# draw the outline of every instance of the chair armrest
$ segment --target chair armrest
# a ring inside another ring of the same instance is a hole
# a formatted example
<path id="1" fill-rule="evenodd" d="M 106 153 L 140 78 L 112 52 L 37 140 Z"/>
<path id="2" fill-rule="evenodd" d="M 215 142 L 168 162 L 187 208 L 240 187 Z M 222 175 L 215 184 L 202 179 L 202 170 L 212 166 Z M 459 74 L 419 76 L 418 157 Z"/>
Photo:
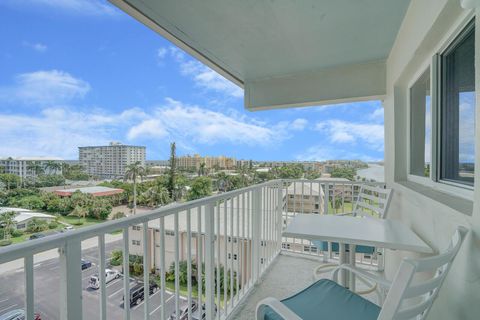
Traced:
<path id="1" fill-rule="evenodd" d="M 348 264 L 343 264 L 339 266 L 333 271 L 333 273 L 332 277 L 335 282 L 338 282 L 338 272 L 341 270 L 346 270 L 351 272 L 359 276 L 376 283 L 382 286 L 382 287 L 389 288 L 391 287 L 391 282 L 383 278 L 366 271 L 359 269 Z"/>
<path id="2" fill-rule="evenodd" d="M 287 320 L 303 320 L 290 309 L 277 299 L 269 297 L 260 301 L 257 305 L 256 313 L 257 315 L 257 320 L 264 320 L 265 314 L 265 306 L 269 307 L 284 319 Z"/>

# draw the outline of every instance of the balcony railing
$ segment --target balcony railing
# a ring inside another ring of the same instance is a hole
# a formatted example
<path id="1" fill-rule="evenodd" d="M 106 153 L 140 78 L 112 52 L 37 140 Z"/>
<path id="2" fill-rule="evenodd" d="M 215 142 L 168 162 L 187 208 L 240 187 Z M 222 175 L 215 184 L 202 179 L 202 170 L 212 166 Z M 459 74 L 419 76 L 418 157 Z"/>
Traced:
<path id="1" fill-rule="evenodd" d="M 275 180 L 261 184 L 181 204 L 169 206 L 117 220 L 0 249 L 0 265 L 18 259 L 23 259 L 25 279 L 25 308 L 28 320 L 34 318 L 35 304 L 34 258 L 36 254 L 58 248 L 60 265 L 60 301 L 59 319 L 83 320 L 82 293 L 82 241 L 93 238 L 98 238 L 99 271 L 106 269 L 105 235 L 120 230 L 123 234 L 123 266 L 129 266 L 129 255 L 137 249 L 130 245 L 133 239 L 141 244 L 139 253 L 143 255 L 144 319 L 149 319 L 152 310 L 159 307 L 151 305 L 149 284 L 154 276 L 160 285 L 160 319 L 167 319 L 166 308 L 166 273 L 172 263 L 174 267 L 174 311 L 179 315 L 183 298 L 190 309 L 194 300 L 202 313 L 201 306 L 205 306 L 206 319 L 227 319 L 242 300 L 251 290 L 281 250 L 317 256 L 334 257 L 331 252 L 322 252 L 306 240 L 282 238 L 281 232 L 291 218 L 300 213 L 331 214 L 347 212 L 351 209 L 362 184 L 358 182 L 310 180 Z M 123 292 L 125 299 L 123 310 L 124 319 L 130 319 L 132 315 L 129 302 L 130 292 L 130 280 L 129 267 L 123 267 Z M 109 313 L 104 272 L 100 272 L 99 319 L 107 319 Z M 184 257 L 187 266 L 186 289 L 181 296 L 180 266 Z M 192 319 L 192 310 L 188 311 L 188 319 Z M 151 274 L 152 268 L 157 275 Z"/>

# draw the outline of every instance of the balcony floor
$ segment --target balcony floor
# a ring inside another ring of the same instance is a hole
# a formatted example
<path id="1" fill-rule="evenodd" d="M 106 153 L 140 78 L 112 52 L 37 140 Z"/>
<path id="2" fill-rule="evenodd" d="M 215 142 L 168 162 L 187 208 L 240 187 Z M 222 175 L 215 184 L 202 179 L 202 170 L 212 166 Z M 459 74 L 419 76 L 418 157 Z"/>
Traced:
<path id="1" fill-rule="evenodd" d="M 313 269 L 323 262 L 312 257 L 285 253 L 279 255 L 262 277 L 261 282 L 254 288 L 252 292 L 239 307 L 231 319 L 240 320 L 250 320 L 255 319 L 255 312 L 257 303 L 264 298 L 269 297 L 274 297 L 278 299 L 284 299 L 303 289 L 314 282 L 313 273 Z M 377 304 L 377 296 L 373 293 L 368 295 L 363 295 L 363 297 Z M 362 285 L 357 281 L 357 288 L 361 289 Z M 325 273 L 326 278 L 330 278 L 330 273 Z"/>

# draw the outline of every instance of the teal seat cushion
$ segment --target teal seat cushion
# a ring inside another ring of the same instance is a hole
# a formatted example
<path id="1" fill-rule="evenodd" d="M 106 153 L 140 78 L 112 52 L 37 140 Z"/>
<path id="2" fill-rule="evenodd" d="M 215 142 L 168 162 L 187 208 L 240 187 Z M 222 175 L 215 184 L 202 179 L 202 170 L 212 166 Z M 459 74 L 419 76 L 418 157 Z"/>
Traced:
<path id="1" fill-rule="evenodd" d="M 375 250 L 375 248 L 370 246 L 358 245 L 357 244 L 355 252 L 359 253 L 368 254 L 373 254 Z M 323 251 L 328 251 L 328 242 L 322 241 L 312 241 L 312 242 L 316 247 L 321 249 Z M 332 252 L 339 252 L 339 243 L 333 242 L 332 243 Z M 346 246 L 347 251 L 349 247 L 348 245 L 347 245 Z"/>
<path id="2" fill-rule="evenodd" d="M 380 312 L 381 308 L 375 304 L 352 292 L 332 281 L 327 279 L 321 279 L 297 294 L 282 301 L 286 306 L 304 320 L 376 320 Z M 283 320 L 280 316 L 270 308 L 266 307 L 264 320 Z"/>

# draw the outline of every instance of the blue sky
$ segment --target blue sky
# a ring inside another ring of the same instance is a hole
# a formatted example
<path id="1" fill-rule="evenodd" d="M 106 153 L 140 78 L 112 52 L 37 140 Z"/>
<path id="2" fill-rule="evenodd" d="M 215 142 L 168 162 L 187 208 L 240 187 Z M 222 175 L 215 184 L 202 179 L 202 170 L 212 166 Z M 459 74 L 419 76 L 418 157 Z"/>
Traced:
<path id="1" fill-rule="evenodd" d="M 113 141 L 147 146 L 147 159 L 167 159 L 171 140 L 177 142 L 178 154 L 227 155 L 242 159 L 267 160 L 313 160 L 344 159 L 383 160 L 383 110 L 379 101 L 339 105 L 252 112 L 243 109 L 243 91 L 171 44 L 160 36 L 106 2 L 97 0 L 4 0 L 0 3 L 0 106 L 0 156 L 55 156 L 70 160 L 78 157 L 77 146 L 100 145 Z"/>

